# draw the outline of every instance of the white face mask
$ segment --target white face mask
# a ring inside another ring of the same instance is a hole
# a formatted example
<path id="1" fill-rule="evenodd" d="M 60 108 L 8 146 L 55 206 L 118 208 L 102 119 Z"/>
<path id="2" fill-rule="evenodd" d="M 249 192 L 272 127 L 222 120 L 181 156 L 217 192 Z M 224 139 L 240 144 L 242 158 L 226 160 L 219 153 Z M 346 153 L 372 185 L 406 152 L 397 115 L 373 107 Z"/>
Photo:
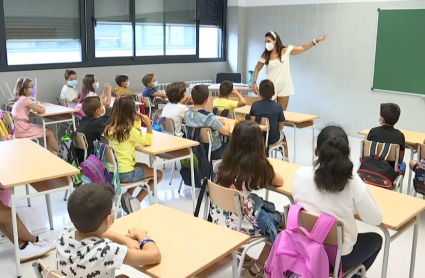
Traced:
<path id="1" fill-rule="evenodd" d="M 380 125 L 384 125 L 386 123 L 384 121 L 380 116 L 379 121 Z"/>
<path id="2" fill-rule="evenodd" d="M 268 51 L 272 51 L 274 48 L 274 44 L 272 43 L 266 43 L 265 47 Z"/>
<path id="3" fill-rule="evenodd" d="M 126 88 L 127 87 L 131 86 L 130 85 L 130 80 L 129 82 L 128 80 Z"/>
<path id="4" fill-rule="evenodd" d="M 96 82 L 94 88 L 97 89 L 99 88 L 99 82 Z"/>

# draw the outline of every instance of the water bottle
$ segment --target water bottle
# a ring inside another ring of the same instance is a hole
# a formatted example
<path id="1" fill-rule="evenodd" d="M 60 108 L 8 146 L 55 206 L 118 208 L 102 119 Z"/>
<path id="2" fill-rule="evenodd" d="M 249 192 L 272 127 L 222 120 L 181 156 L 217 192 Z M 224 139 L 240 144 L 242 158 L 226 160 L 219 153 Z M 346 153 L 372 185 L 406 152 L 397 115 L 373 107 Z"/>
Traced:
<path id="1" fill-rule="evenodd" d="M 249 71 L 248 74 L 249 72 L 248 77 L 249 77 L 248 81 L 248 85 L 250 89 L 252 88 L 253 76 L 253 71 Z"/>

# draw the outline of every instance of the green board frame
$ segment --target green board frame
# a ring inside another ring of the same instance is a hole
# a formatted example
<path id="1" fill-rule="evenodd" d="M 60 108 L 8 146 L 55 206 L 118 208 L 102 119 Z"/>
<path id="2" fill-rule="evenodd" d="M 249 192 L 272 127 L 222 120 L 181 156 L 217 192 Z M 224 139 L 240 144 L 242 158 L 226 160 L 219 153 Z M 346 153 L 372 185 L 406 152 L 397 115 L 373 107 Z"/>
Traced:
<path id="1" fill-rule="evenodd" d="M 378 22 L 374 71 L 372 90 L 378 90 L 394 92 L 416 94 L 425 96 L 425 8 L 423 9 L 399 9 L 390 10 L 378 9 Z"/>

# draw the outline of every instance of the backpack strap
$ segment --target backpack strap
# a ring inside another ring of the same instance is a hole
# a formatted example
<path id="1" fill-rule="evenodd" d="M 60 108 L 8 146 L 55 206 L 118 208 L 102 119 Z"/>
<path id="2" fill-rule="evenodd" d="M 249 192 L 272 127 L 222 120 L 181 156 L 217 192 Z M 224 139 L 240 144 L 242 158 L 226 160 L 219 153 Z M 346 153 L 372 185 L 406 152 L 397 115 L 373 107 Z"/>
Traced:
<path id="1" fill-rule="evenodd" d="M 378 143 L 373 141 L 372 140 L 369 151 L 369 156 L 373 156 L 373 155 L 377 154 L 378 147 Z"/>
<path id="2" fill-rule="evenodd" d="M 291 205 L 288 213 L 287 222 L 287 229 L 293 230 L 298 228 L 298 220 L 299 212 L 303 210 L 304 210 L 304 208 L 298 205 Z"/>
<path id="3" fill-rule="evenodd" d="M 260 116 L 256 116 L 255 118 L 255 122 L 259 124 L 261 124 L 261 121 L 262 117 Z"/>
<path id="4" fill-rule="evenodd" d="M 388 158 L 389 154 L 393 144 L 389 143 L 385 143 L 380 154 L 378 155 L 385 160 Z"/>
<path id="5" fill-rule="evenodd" d="M 156 114 L 155 113 L 153 121 L 153 125 L 159 124 L 157 123 L 158 121 L 158 115 Z"/>
<path id="6" fill-rule="evenodd" d="M 209 112 L 203 109 L 196 111 L 202 114 L 207 116 L 208 115 L 212 113 L 210 112 Z"/>
<path id="7" fill-rule="evenodd" d="M 212 111 L 212 112 L 215 116 L 216 114 L 217 116 L 218 110 L 215 106 Z"/>
<path id="8" fill-rule="evenodd" d="M 161 118 L 158 123 L 158 125 L 162 125 L 162 124 L 166 119 L 166 117 L 161 117 Z M 156 114 L 155 116 L 157 116 Z"/>
<path id="9" fill-rule="evenodd" d="M 228 117 L 229 113 L 229 111 L 230 110 L 226 109 L 222 111 L 220 115 L 220 116 L 224 117 Z"/>
<path id="10" fill-rule="evenodd" d="M 317 221 L 313 228 L 311 232 L 311 234 L 316 242 L 323 244 L 325 240 L 335 223 L 337 219 L 334 217 L 324 214 L 322 214 Z"/>

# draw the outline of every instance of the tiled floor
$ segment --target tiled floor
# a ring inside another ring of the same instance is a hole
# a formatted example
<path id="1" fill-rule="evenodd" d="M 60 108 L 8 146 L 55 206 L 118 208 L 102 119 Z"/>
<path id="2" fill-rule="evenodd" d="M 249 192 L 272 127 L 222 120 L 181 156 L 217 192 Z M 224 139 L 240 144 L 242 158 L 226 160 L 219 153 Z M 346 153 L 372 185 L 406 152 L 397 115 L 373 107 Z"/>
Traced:
<path id="1" fill-rule="evenodd" d="M 48 220 L 46 207 L 44 198 L 40 197 L 32 199 L 32 207 L 28 208 L 25 201 L 18 202 L 18 212 L 20 216 L 29 229 L 36 233 L 41 233 L 42 237 L 55 238 L 60 234 L 62 227 L 70 224 L 70 220 L 67 213 L 66 203 L 63 199 L 63 193 L 58 193 L 52 195 L 52 204 L 55 230 L 51 231 L 48 230 Z M 411 244 L 413 229 L 410 229 L 391 244 L 388 274 L 387 277 L 392 278 L 408 277 L 409 269 Z M 192 210 L 191 194 L 188 186 L 179 195 L 177 191 L 180 180 L 178 174 L 174 177 L 172 185 L 168 185 L 171 169 L 171 165 L 167 165 L 164 180 L 159 186 L 159 199 L 160 203 L 173 208 L 190 214 Z M 0 262 L 1 278 L 11 278 L 16 277 L 13 255 L 13 246 L 9 241 L 0 242 Z M 299 139 L 297 143 L 297 163 L 303 165 L 311 165 L 312 150 L 311 143 L 311 132 L 307 130 L 305 131 L 300 131 L 297 135 Z M 425 217 L 423 213 L 421 218 L 422 222 L 419 228 L 419 238 L 417 254 L 416 273 L 415 277 L 424 277 L 421 273 L 425 273 L 425 265 L 421 263 L 425 255 L 425 249 L 420 248 L 425 246 Z M 382 251 L 376 262 L 366 275 L 370 278 L 376 278 L 381 276 L 382 255 Z M 285 196 L 274 193 L 270 193 L 270 200 L 274 202 L 279 209 L 290 202 Z M 359 155 L 360 138 L 351 138 L 352 157 L 356 166 Z M 33 270 L 31 266 L 32 262 L 22 263 L 23 275 L 24 278 L 31 277 L 35 277 Z M 117 273 L 124 273 L 132 277 L 147 277 L 144 275 L 128 267 L 124 267 Z M 362 232 L 371 231 L 380 232 L 377 228 L 358 222 L 359 230 Z M 53 266 L 55 260 L 53 252 L 43 260 L 48 264 Z M 288 128 L 286 132 L 289 139 L 289 146 L 293 146 L 293 134 L 292 129 Z M 257 256 L 262 248 L 255 248 L 250 253 L 251 256 Z M 231 277 L 231 272 L 227 271 L 217 277 Z M 142 208 L 150 205 L 146 202 L 143 202 Z M 139 156 L 139 159 L 146 160 L 146 157 Z M 290 157 L 294 150 L 290 147 Z M 18 192 L 23 194 L 24 190 Z M 406 153 L 406 157 L 411 154 Z M 148 231 L 150 227 L 145 227 Z"/>

